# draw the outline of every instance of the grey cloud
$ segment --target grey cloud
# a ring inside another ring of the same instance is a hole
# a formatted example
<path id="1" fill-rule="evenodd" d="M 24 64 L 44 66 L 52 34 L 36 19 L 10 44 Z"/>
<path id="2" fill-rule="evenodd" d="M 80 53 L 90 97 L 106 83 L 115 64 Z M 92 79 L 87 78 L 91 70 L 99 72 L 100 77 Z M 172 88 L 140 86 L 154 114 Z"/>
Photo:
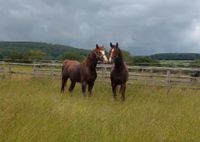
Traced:
<path id="1" fill-rule="evenodd" d="M 134 55 L 141 54 L 150 54 L 162 52 L 200 52 L 200 42 L 197 37 L 200 36 L 200 18 L 200 2 L 197 0 L 188 1 L 184 0 L 168 0 L 164 1 L 156 0 L 86 0 L 83 1 L 79 0 L 37 0 L 33 1 L 29 0 L 18 0 L 17 2 L 13 0 L 8 0 L 6 1 L 0 0 L 0 16 L 1 20 L 0 25 L 0 40 L 13 40 L 42 41 L 55 43 L 68 44 L 81 48 L 93 48 L 96 43 L 104 44 L 108 46 L 110 41 L 119 43 L 122 48 L 129 51 Z"/>

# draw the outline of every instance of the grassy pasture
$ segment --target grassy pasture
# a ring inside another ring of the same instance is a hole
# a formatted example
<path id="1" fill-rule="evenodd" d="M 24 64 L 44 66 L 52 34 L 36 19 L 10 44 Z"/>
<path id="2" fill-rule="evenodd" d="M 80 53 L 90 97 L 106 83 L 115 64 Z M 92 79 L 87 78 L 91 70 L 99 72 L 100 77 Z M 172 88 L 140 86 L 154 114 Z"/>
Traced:
<path id="1" fill-rule="evenodd" d="M 0 142 L 42 142 L 46 141 L 51 142 L 113 142 L 117 141 L 122 142 L 145 142 L 196 142 L 200 140 L 200 91 L 187 89 L 172 89 L 168 95 L 166 94 L 167 90 L 165 88 L 157 87 L 140 87 L 133 85 L 129 85 L 127 88 L 127 99 L 123 104 L 120 100 L 120 97 L 116 102 L 112 98 L 110 85 L 102 82 L 96 82 L 94 90 L 94 96 L 87 98 L 82 97 L 79 84 L 76 87 L 72 97 L 67 91 L 62 97 L 60 93 L 60 80 L 56 79 L 49 79 L 35 78 L 24 76 L 13 76 L 10 81 L 6 76 L 0 77 Z"/>

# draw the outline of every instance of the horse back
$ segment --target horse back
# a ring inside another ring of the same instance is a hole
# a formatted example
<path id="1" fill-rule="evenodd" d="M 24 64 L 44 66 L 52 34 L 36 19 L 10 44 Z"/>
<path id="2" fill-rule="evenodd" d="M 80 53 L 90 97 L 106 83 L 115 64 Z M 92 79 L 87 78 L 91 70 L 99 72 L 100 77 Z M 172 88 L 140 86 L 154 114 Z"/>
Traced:
<path id="1" fill-rule="evenodd" d="M 65 60 L 63 63 L 62 72 L 62 76 L 64 76 L 68 77 L 72 80 L 78 82 L 80 82 L 81 79 L 79 78 L 81 78 L 80 73 L 80 62 L 73 60 Z"/>

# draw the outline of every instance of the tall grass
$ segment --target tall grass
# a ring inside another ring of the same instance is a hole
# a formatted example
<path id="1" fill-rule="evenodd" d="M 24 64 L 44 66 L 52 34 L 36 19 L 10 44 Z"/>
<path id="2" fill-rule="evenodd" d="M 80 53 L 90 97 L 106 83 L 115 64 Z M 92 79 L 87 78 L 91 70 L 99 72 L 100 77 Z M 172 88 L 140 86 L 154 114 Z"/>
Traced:
<path id="1" fill-rule="evenodd" d="M 145 142 L 174 142 L 193 141 L 195 142 L 200 140 L 200 91 L 196 90 L 183 89 L 172 89 L 168 95 L 166 94 L 167 90 L 164 88 L 154 87 L 156 88 L 144 87 L 140 87 L 133 85 L 129 85 L 127 89 L 127 99 L 123 104 L 120 100 L 120 98 L 115 102 L 112 98 L 110 85 L 96 81 L 95 87 L 93 92 L 94 96 L 87 98 L 82 97 L 81 92 L 80 85 L 77 85 L 72 97 L 67 91 L 62 97 L 60 93 L 60 80 L 54 79 L 44 79 L 24 77 L 15 77 L 11 80 L 6 78 L 0 79 L 0 142 L 14 142 L 43 142 L 45 141 L 52 142 L 107 142 L 118 141 L 123 142 L 128 141 Z"/>

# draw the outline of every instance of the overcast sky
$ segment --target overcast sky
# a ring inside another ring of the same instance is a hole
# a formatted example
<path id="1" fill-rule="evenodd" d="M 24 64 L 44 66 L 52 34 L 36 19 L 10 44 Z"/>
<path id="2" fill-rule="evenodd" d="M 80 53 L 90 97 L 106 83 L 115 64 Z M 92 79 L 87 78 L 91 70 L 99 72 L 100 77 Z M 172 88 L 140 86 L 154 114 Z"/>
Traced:
<path id="1" fill-rule="evenodd" d="M 195 52 L 200 53 L 200 0 L 0 0 L 0 41 L 38 41 L 54 43 L 65 44 L 80 48 L 85 48 L 90 49 L 94 48 L 96 43 L 103 44 L 109 47 L 110 41 L 119 43 L 120 47 L 131 52 L 134 55 L 143 55 L 168 52 Z"/>

